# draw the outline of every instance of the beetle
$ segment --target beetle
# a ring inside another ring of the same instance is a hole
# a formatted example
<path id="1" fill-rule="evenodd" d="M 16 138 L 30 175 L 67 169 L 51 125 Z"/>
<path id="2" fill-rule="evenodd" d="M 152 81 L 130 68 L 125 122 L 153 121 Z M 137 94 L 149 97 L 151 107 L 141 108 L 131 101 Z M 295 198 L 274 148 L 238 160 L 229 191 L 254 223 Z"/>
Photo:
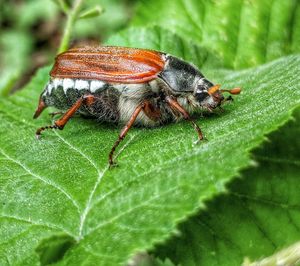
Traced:
<path id="1" fill-rule="evenodd" d="M 38 106 L 33 118 L 38 117 L 46 107 L 53 106 L 66 112 L 52 125 L 39 128 L 36 132 L 36 138 L 40 137 L 42 132 L 47 129 L 58 129 L 62 130 L 72 116 L 77 113 L 94 117 L 101 121 L 125 124 L 109 154 L 109 164 L 114 165 L 113 155 L 118 145 L 125 137 L 130 128 L 134 125 L 152 127 L 183 119 L 188 120 L 192 125 L 197 133 L 199 141 L 204 138 L 201 129 L 189 115 L 199 110 L 205 110 L 211 112 L 225 101 L 223 91 L 232 94 L 240 94 L 240 88 L 235 88 L 230 90 L 220 89 L 220 85 L 215 85 L 211 82 L 193 65 L 177 57 L 166 53 L 153 50 L 112 46 L 103 46 L 99 47 L 83 47 L 71 49 L 58 55 L 50 73 L 50 79 L 40 96 Z"/>

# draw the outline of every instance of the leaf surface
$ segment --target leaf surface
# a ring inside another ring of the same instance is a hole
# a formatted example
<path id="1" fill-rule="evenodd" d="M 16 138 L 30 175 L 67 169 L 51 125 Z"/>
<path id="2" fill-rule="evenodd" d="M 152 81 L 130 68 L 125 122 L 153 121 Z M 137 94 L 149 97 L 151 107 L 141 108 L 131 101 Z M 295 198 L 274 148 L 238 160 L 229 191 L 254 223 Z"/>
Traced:
<path id="1" fill-rule="evenodd" d="M 182 0 L 178 1 L 168 0 L 163 1 L 159 0 L 150 1 L 142 0 L 139 5 L 132 23 L 132 26 L 158 25 L 178 34 L 185 39 L 200 44 L 222 58 L 222 62 L 224 66 L 237 69 L 259 65 L 287 54 L 300 52 L 300 2 L 296 0 L 276 0 L 272 1 L 266 0 L 195 0 Z"/>
<path id="2" fill-rule="evenodd" d="M 171 239 L 166 243 L 156 248 L 156 252 L 161 258 L 168 257 L 177 265 L 195 265 L 199 266 L 210 265 L 241 265 L 246 256 L 253 261 L 269 256 L 300 240 L 300 187 L 299 183 L 300 163 L 300 144 L 299 140 L 300 128 L 300 108 L 295 114 L 296 119 L 292 121 L 270 136 L 270 141 L 254 152 L 253 157 L 257 165 L 241 172 L 243 178 L 233 181 L 228 188 L 228 194 L 217 197 L 207 204 L 207 209 L 183 224 L 179 228 L 181 235 Z M 278 258 L 282 265 L 287 265 L 282 258 Z M 292 140 L 294 145 L 289 145 Z"/>
<path id="3" fill-rule="evenodd" d="M 160 241 L 176 231 L 176 224 L 198 210 L 202 206 L 204 201 L 225 190 L 225 186 L 239 171 L 251 162 L 249 151 L 258 145 L 264 139 L 264 135 L 274 130 L 290 118 L 291 112 L 299 103 L 299 64 L 300 60 L 299 56 L 289 56 L 259 67 L 242 71 L 206 71 L 208 78 L 229 88 L 239 86 L 243 87 L 243 93 L 237 97 L 234 103 L 225 106 L 226 111 L 197 119 L 209 141 L 194 146 L 196 136 L 191 126 L 186 121 L 152 129 L 135 128 L 131 131 L 119 150 L 119 167 L 112 170 L 108 170 L 107 157 L 111 147 L 117 137 L 120 128 L 77 117 L 71 120 L 63 131 L 45 132 L 41 141 L 37 141 L 34 136 L 35 128 L 52 123 L 46 113 L 37 121 L 31 120 L 41 90 L 48 78 L 48 68 L 42 69 L 24 90 L 5 100 L 0 100 L 0 183 L 0 264 L 38 265 L 41 255 L 43 260 L 50 257 L 49 261 L 56 261 L 53 255 L 58 246 L 69 246 L 64 256 L 59 253 L 58 265 L 114 265 L 125 263 L 134 252 L 152 247 L 153 243 Z M 166 40 L 159 30 L 153 34 L 153 42 L 149 42 L 149 48 L 160 50 L 168 43 L 172 43 L 178 37 L 171 35 Z M 189 59 L 197 64 L 202 61 L 185 50 L 184 43 L 169 50 L 173 53 Z M 136 44 L 139 40 L 140 31 L 132 31 L 131 35 L 136 34 Z M 70 237 L 76 241 L 71 245 Z"/>

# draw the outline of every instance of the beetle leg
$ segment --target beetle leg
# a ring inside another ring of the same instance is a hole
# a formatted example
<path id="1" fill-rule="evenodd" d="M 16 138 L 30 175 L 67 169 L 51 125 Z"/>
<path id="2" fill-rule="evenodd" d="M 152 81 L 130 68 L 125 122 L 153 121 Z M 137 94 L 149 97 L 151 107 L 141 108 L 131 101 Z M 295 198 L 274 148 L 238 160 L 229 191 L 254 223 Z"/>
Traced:
<path id="1" fill-rule="evenodd" d="M 121 131 L 119 135 L 118 139 L 114 144 L 109 154 L 109 162 L 110 166 L 114 166 L 113 155 L 117 147 L 120 143 L 125 137 L 130 128 L 132 127 L 136 119 L 139 114 L 145 107 L 145 103 L 143 102 L 137 106 L 135 110 L 131 116 L 129 120 Z"/>
<path id="2" fill-rule="evenodd" d="M 45 108 L 47 108 L 47 106 L 44 101 L 43 101 L 41 97 L 40 97 L 38 106 L 33 117 L 35 119 L 40 115 Z"/>
<path id="3" fill-rule="evenodd" d="M 58 112 L 53 112 L 49 113 L 49 117 L 50 115 L 52 119 L 53 118 L 57 115 L 62 115 L 65 113 L 61 111 L 56 111 Z"/>
<path id="4" fill-rule="evenodd" d="M 202 132 L 200 128 L 193 120 L 190 116 L 188 112 L 177 102 L 177 100 L 169 96 L 166 97 L 166 101 L 170 106 L 170 107 L 174 109 L 180 113 L 181 113 L 185 120 L 187 120 L 192 123 L 193 126 L 198 135 L 199 140 L 203 140 L 204 138 Z"/>
<path id="5" fill-rule="evenodd" d="M 232 96 L 230 94 L 226 99 L 225 97 L 225 102 L 229 102 L 227 101 L 232 102 L 234 101 L 234 100 Z"/>
<path id="6" fill-rule="evenodd" d="M 161 117 L 161 113 L 159 108 L 155 108 L 149 101 L 145 101 L 144 104 L 143 110 L 146 116 L 152 120 L 155 121 L 159 120 Z"/>
<path id="7" fill-rule="evenodd" d="M 54 125 L 47 126 L 39 128 L 36 132 L 36 137 L 39 138 L 41 134 L 41 132 L 47 129 L 58 129 L 62 130 L 71 117 L 75 114 L 78 109 L 83 105 L 88 105 L 86 106 L 93 104 L 95 100 L 95 97 L 92 95 L 84 95 L 76 101 L 74 105 L 64 114 L 61 118 L 54 122 Z"/>

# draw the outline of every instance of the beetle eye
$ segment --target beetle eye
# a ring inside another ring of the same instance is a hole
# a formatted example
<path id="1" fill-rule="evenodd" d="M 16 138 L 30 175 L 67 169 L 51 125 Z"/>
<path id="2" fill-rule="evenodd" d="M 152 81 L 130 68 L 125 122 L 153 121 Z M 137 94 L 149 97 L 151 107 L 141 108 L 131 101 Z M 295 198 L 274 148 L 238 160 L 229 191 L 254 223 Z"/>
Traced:
<path id="1" fill-rule="evenodd" d="M 204 100 L 205 98 L 209 96 L 210 95 L 206 92 L 199 92 L 201 93 L 196 93 L 195 98 L 196 96 L 196 99 L 200 102 Z"/>

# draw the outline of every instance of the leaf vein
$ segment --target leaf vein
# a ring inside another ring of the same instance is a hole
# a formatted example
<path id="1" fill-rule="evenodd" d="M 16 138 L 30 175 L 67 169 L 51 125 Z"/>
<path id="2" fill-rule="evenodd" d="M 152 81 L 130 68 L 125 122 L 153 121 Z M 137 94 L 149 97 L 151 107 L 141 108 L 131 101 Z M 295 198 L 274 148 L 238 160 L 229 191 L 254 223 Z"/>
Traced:
<path id="1" fill-rule="evenodd" d="M 18 165 L 26 172 L 31 176 L 50 186 L 54 188 L 58 191 L 62 193 L 76 208 L 79 214 L 79 206 L 75 200 L 61 187 L 53 182 L 35 173 L 24 164 L 23 164 L 19 161 L 11 157 L 7 154 L 1 149 L 0 148 L 0 153 L 8 160 Z"/>
<path id="2" fill-rule="evenodd" d="M 1 213 L 0 219 L 10 219 L 30 224 L 31 226 L 35 226 L 46 227 L 50 229 L 60 230 L 67 234 L 71 236 L 73 236 L 73 234 L 65 229 L 66 228 L 62 228 L 54 224 L 44 223 L 39 223 L 33 220 L 29 219 L 27 219 L 13 215 L 9 215 Z"/>
<path id="3" fill-rule="evenodd" d="M 162 197 L 164 195 L 166 195 L 178 189 L 179 188 L 172 188 L 168 190 L 147 200 L 138 205 L 135 206 L 111 218 L 107 221 L 100 224 L 99 224 L 90 230 L 87 234 L 91 234 L 97 230 L 107 225 L 112 223 L 117 220 L 123 216 L 132 212 L 142 207 L 147 206 L 148 203 L 158 199 Z"/>
<path id="4" fill-rule="evenodd" d="M 94 205 L 92 205 L 92 200 L 95 193 L 95 192 L 100 184 L 103 177 L 109 168 L 109 164 L 107 164 L 103 171 L 100 173 L 92 190 L 90 194 L 89 195 L 87 203 L 85 208 L 80 218 L 79 231 L 79 239 L 83 238 L 83 230 L 84 224 L 86 220 L 88 214 Z M 136 135 L 133 135 L 127 142 L 119 151 L 116 156 L 116 159 L 121 153 L 129 144 L 134 139 Z"/>

